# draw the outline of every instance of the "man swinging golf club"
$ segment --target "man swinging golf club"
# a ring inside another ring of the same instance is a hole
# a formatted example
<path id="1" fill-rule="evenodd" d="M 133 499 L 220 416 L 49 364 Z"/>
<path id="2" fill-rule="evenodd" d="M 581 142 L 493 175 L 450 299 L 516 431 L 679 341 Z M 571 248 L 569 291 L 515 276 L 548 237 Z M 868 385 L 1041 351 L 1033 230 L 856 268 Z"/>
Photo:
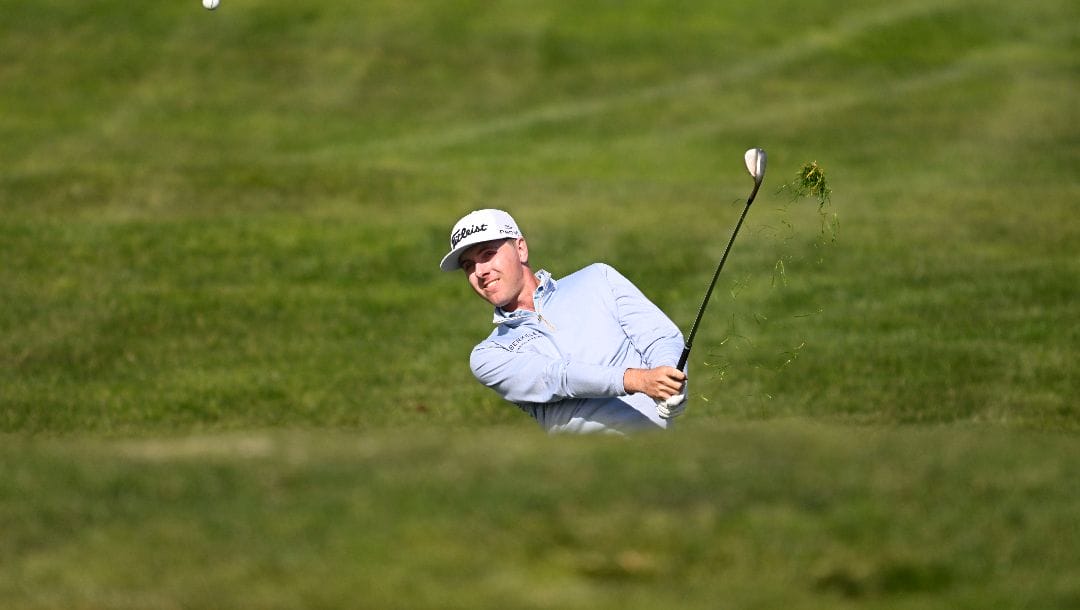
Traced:
<path id="1" fill-rule="evenodd" d="M 477 379 L 536 419 L 550 433 L 598 433 L 621 434 L 668 427 L 668 420 L 683 412 L 687 376 L 675 366 L 685 345 L 676 325 L 625 277 L 608 265 L 597 263 L 557 280 L 544 270 L 532 272 L 528 244 L 513 218 L 502 210 L 484 209 L 469 213 L 455 224 L 450 234 L 450 250 L 440 263 L 443 271 L 463 270 L 473 290 L 494 307 L 495 330 L 471 351 L 470 366 Z"/>
<path id="2" fill-rule="evenodd" d="M 496 329 L 472 351 L 470 364 L 476 378 L 530 414 L 551 433 L 624 433 L 640 429 L 667 428 L 667 421 L 685 410 L 686 384 L 685 367 L 705 309 L 737 235 L 763 181 L 766 165 L 766 151 L 753 147 L 743 154 L 746 168 L 755 183 L 712 278 L 685 343 L 677 327 L 629 281 L 610 266 L 595 263 L 556 282 L 547 271 L 531 272 L 528 246 L 514 219 L 504 211 L 489 209 L 475 211 L 460 219 L 450 233 L 451 250 L 440 263 L 444 272 L 462 268 L 475 292 L 494 306 Z"/>

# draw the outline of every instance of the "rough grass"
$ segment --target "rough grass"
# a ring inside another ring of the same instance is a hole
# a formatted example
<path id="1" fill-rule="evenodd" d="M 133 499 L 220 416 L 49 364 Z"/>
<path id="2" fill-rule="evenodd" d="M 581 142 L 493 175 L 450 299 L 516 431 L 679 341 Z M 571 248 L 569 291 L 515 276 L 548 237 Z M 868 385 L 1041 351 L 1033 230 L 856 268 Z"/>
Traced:
<path id="1" fill-rule="evenodd" d="M 7 607 L 138 607 L 601 608 L 714 607 L 719 599 L 741 607 L 840 607 L 889 608 L 1070 607 L 1080 600 L 1080 540 L 1074 523 L 1080 497 L 1070 480 L 1080 461 L 1074 437 L 965 426 L 926 428 L 830 427 L 799 420 L 765 423 L 692 426 L 679 433 L 624 440 L 543 438 L 530 429 L 494 427 L 466 434 L 382 432 L 377 434 L 260 432 L 133 439 L 32 442 L 9 437 L 0 451 L 3 538 L 0 601 Z"/>

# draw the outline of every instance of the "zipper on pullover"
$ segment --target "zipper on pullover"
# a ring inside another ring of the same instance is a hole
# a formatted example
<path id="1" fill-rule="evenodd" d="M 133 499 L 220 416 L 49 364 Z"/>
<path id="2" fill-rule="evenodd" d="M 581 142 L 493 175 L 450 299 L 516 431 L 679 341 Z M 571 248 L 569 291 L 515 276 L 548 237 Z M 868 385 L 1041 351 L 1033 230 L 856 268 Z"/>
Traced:
<path id="1" fill-rule="evenodd" d="M 547 318 L 544 317 L 540 312 L 536 312 L 537 317 L 539 321 L 543 323 L 547 326 L 553 331 L 558 331 L 557 327 Z"/>

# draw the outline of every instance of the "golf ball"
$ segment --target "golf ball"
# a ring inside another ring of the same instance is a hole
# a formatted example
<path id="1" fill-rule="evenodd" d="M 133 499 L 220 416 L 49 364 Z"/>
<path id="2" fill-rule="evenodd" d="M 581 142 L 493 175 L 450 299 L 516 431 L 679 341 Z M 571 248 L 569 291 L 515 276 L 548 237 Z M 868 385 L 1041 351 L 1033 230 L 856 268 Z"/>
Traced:
<path id="1" fill-rule="evenodd" d="M 220 0 L 202 0 L 202 3 L 205 8 L 209 10 L 213 10 L 217 8 L 220 4 Z"/>

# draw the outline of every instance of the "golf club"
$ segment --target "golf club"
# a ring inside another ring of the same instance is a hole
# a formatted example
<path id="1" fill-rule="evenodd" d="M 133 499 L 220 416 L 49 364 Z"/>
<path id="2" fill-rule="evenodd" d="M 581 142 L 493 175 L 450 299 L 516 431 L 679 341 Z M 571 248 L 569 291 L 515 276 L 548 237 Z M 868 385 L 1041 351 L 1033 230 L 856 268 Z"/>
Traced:
<path id="1" fill-rule="evenodd" d="M 754 180 L 754 187 L 747 200 L 745 206 L 726 247 L 709 285 L 688 336 L 678 363 L 677 368 L 683 370 L 688 359 L 696 333 L 720 273 L 724 265 L 737 234 L 756 195 L 763 180 L 766 166 L 766 152 L 759 148 L 751 148 L 745 152 L 744 157 L 746 168 Z"/>

